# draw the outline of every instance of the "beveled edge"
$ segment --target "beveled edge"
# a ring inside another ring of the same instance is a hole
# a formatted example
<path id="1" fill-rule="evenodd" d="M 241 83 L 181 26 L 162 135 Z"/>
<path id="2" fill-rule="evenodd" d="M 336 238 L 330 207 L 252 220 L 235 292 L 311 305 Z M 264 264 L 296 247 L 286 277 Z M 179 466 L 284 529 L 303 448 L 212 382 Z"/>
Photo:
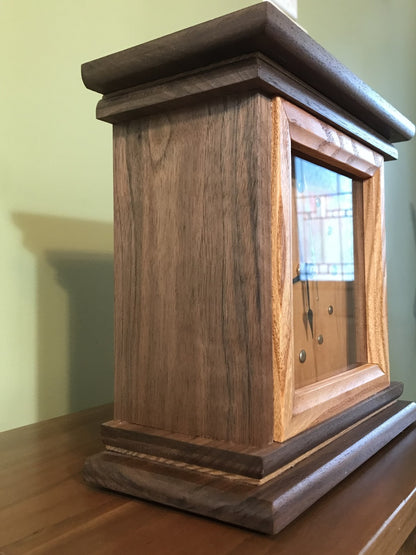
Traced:
<path id="1" fill-rule="evenodd" d="M 400 397 L 403 391 L 403 383 L 393 382 L 390 386 L 376 394 L 360 402 L 320 424 L 303 432 L 283 443 L 273 443 L 265 447 L 255 447 L 217 440 L 211 440 L 163 431 L 126 422 L 113 420 L 102 424 L 101 431 L 102 440 L 106 448 L 115 448 L 161 458 L 229 473 L 257 480 L 261 480 L 314 449 L 321 444 L 327 442 L 350 427 L 391 403 Z"/>
<path id="2" fill-rule="evenodd" d="M 383 181 L 382 176 L 383 158 L 357 142 L 284 99 L 276 98 L 273 102 L 274 133 L 273 138 L 273 180 L 271 185 L 272 211 L 272 257 L 277 261 L 272 270 L 274 377 L 275 441 L 285 441 L 310 427 L 319 423 L 388 386 L 389 379 L 386 302 L 383 191 Z M 363 223 L 366 292 L 365 307 L 366 322 L 372 322 L 367 327 L 367 364 L 299 389 L 295 389 L 293 344 L 292 255 L 292 201 L 287 184 L 291 182 L 291 150 L 306 154 L 313 154 L 315 159 L 329 163 L 332 167 L 362 178 L 365 185 L 363 208 L 364 212 Z M 375 283 L 369 283 L 370 277 Z"/>
<path id="3" fill-rule="evenodd" d="M 221 476 L 214 476 L 197 470 L 174 466 L 162 462 L 139 459 L 128 455 L 105 451 L 89 457 L 84 464 L 83 473 L 84 480 L 91 486 L 98 486 L 195 513 L 269 534 L 277 533 L 412 424 L 416 421 L 416 403 L 397 401 L 384 409 L 294 466 L 262 485 L 243 484 Z"/>
<path id="4" fill-rule="evenodd" d="M 415 134 L 415 126 L 403 115 L 323 48 L 294 22 L 269 2 L 263 2 L 146 43 L 82 64 L 82 77 L 86 87 L 102 94 L 108 94 L 235 57 L 257 52 L 264 54 L 288 71 L 358 118 L 391 142 L 409 140 Z"/>
<path id="5" fill-rule="evenodd" d="M 263 55 L 256 53 L 225 61 L 176 76 L 126 89 L 102 97 L 97 104 L 96 115 L 97 119 L 114 124 L 121 123 L 158 112 L 188 107 L 193 103 L 205 101 L 209 98 L 221 97 L 256 90 L 269 97 L 280 96 L 287 99 L 316 116 L 382 154 L 386 160 L 395 160 L 398 156 L 396 148 L 389 142 L 353 116 L 309 86 L 303 83 Z"/>

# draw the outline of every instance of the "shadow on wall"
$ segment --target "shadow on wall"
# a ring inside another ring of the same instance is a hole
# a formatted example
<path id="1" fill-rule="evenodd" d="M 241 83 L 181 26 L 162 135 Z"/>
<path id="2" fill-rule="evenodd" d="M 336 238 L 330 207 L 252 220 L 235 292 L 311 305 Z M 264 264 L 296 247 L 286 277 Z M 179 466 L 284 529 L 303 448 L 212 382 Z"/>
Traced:
<path id="1" fill-rule="evenodd" d="M 15 213 L 12 218 L 22 232 L 24 246 L 36 256 L 37 272 L 37 341 L 38 355 L 37 359 L 38 375 L 37 381 L 38 415 L 39 420 L 109 402 L 113 399 L 114 354 L 113 348 L 113 227 L 111 223 L 78 220 L 33 214 Z"/>
<path id="2" fill-rule="evenodd" d="M 413 203 L 410 203 L 411 218 L 412 220 L 413 234 L 415 242 L 415 247 L 416 245 L 416 211 L 415 207 Z M 416 291 L 415 294 L 413 304 L 413 315 L 416 320 Z"/>
<path id="3" fill-rule="evenodd" d="M 71 412 L 110 401 L 113 397 L 113 365 L 114 361 L 113 338 L 113 259 L 112 255 L 52 252 L 46 258 L 56 270 L 58 281 L 68 293 L 69 309 L 68 345 L 69 365 L 68 381 L 69 391 L 69 407 Z M 42 390 L 47 389 L 47 383 L 41 383 Z M 43 349 L 46 358 L 47 350 Z"/>

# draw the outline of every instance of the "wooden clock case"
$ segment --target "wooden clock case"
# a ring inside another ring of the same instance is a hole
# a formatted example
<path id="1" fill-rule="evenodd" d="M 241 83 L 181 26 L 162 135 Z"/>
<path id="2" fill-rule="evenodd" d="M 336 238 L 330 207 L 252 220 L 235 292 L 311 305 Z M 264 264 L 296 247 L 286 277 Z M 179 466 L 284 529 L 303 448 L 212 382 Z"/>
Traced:
<path id="1" fill-rule="evenodd" d="M 115 295 L 115 418 L 101 427 L 106 450 L 88 459 L 83 472 L 87 482 L 265 532 L 276 533 L 416 420 L 415 404 L 399 401 L 403 386 L 389 382 L 384 238 L 383 163 L 398 156 L 392 143 L 412 138 L 415 127 L 271 4 L 265 2 L 226 16 L 82 65 L 84 85 L 104 95 L 97 105 L 97 118 L 114 124 Z M 359 183 L 360 287 L 365 363 L 303 387 L 295 387 L 293 337 L 291 155 L 293 151 L 351 176 Z"/>

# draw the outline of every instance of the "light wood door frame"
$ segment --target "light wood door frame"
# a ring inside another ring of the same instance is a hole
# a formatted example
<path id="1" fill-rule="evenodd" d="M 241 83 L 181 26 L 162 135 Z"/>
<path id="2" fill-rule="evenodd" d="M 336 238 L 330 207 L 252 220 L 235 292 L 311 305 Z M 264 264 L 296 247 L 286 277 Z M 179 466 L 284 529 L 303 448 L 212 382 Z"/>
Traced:
<path id="1" fill-rule="evenodd" d="M 385 249 L 383 157 L 362 144 L 294 105 L 280 98 L 275 98 L 272 102 L 273 123 L 272 176 L 271 198 L 272 202 L 272 258 L 275 262 L 272 267 L 274 403 L 274 441 L 283 441 L 361 401 L 389 385 Z M 362 219 L 365 301 L 365 327 L 368 363 L 316 383 L 296 389 L 294 377 L 292 269 L 292 228 L 291 155 L 293 150 L 337 170 L 342 171 L 362 181 Z"/>

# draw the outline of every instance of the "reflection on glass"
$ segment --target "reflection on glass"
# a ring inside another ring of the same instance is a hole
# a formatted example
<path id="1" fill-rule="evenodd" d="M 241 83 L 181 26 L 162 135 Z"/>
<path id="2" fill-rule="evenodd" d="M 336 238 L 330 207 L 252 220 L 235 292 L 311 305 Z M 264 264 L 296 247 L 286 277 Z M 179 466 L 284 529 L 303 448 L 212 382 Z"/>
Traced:
<path id="1" fill-rule="evenodd" d="M 295 181 L 299 258 L 300 265 L 299 272 L 301 281 L 354 281 L 354 266 L 352 180 L 345 176 L 295 156 L 293 156 L 293 177 Z"/>
<path id="2" fill-rule="evenodd" d="M 365 327 L 366 323 L 362 261 L 362 190 L 360 182 L 293 155 L 293 181 L 292 185 L 293 213 L 292 239 L 293 329 L 295 372 L 295 387 L 300 388 L 334 376 L 349 369 L 357 367 L 367 360 Z"/>

